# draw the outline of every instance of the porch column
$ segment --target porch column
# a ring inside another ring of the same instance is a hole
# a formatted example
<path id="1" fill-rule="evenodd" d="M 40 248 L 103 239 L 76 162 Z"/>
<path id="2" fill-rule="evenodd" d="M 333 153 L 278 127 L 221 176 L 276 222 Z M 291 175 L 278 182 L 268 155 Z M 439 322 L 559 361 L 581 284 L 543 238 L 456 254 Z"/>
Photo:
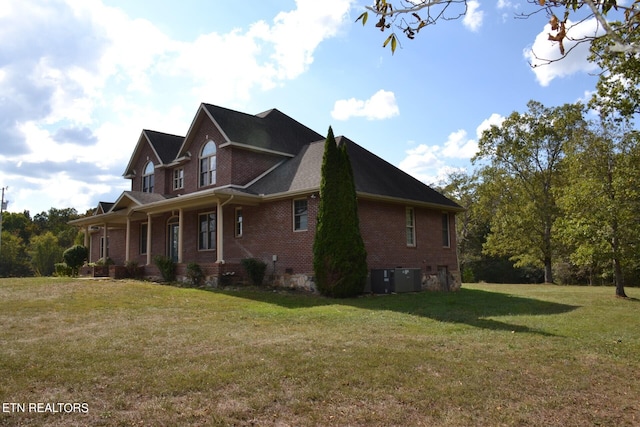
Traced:
<path id="1" fill-rule="evenodd" d="M 223 248 L 223 211 L 221 202 L 218 197 L 217 203 L 216 216 L 217 220 L 216 231 L 216 238 L 217 242 L 216 246 L 217 258 L 216 262 L 220 263 L 224 263 Z"/>
<path id="2" fill-rule="evenodd" d="M 131 221 L 130 217 L 127 216 L 126 230 L 125 241 L 125 262 L 131 261 L 130 260 L 130 239 L 131 225 Z"/>
<path id="3" fill-rule="evenodd" d="M 103 227 L 103 243 L 102 247 L 103 251 L 103 258 L 106 264 L 106 261 L 108 257 L 108 224 L 104 222 Z"/>
<path id="4" fill-rule="evenodd" d="M 152 256 L 151 254 L 152 250 L 151 244 L 152 246 L 152 219 L 151 214 L 147 214 L 147 259 L 146 263 L 147 265 L 151 265 Z"/>
<path id="5" fill-rule="evenodd" d="M 179 217 L 178 238 L 178 263 L 183 263 L 183 210 L 181 207 L 179 210 Z"/>
<path id="6" fill-rule="evenodd" d="M 87 264 L 92 262 L 91 255 L 91 249 L 90 230 L 90 226 L 87 226 L 85 230 L 84 241 L 84 245 L 88 250 Z"/>

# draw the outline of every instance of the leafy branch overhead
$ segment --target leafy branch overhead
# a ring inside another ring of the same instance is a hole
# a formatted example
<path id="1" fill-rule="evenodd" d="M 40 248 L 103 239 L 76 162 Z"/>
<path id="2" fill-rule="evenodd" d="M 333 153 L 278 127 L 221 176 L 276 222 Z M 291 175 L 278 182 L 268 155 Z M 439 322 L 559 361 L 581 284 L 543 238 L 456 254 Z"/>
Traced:
<path id="1" fill-rule="evenodd" d="M 548 39 L 558 44 L 562 60 L 572 50 L 564 45 L 569 40 L 577 43 L 590 42 L 607 35 L 613 42 L 610 50 L 618 52 L 629 52 L 640 53 L 640 44 L 628 41 L 621 35 L 637 32 L 640 27 L 640 0 L 635 0 L 628 6 L 617 0 L 527 0 L 533 9 L 527 13 L 517 14 L 516 18 L 529 18 L 542 12 L 548 17 L 551 28 Z M 393 55 L 399 43 L 399 33 L 403 33 L 410 40 L 414 40 L 422 29 L 439 21 L 456 20 L 468 14 L 468 0 L 462 0 L 375 0 L 374 4 L 365 6 L 365 11 L 357 17 L 356 22 L 361 21 L 363 26 L 367 24 L 369 15 L 375 16 L 377 20 L 375 25 L 381 32 L 390 31 L 383 44 L 383 48 L 389 47 Z M 585 22 L 591 19 L 596 19 L 598 24 L 595 33 L 573 39 L 569 34 L 571 27 Z M 538 58 L 548 62 L 553 62 L 559 60 Z M 559 15 L 564 16 L 560 20 Z"/>

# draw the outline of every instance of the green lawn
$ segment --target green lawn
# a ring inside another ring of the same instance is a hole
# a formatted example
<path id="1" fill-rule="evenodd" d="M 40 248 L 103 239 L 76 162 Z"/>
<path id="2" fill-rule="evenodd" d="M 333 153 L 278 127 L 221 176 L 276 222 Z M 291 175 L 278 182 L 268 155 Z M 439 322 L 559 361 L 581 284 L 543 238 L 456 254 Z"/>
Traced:
<path id="1" fill-rule="evenodd" d="M 529 426 L 640 425 L 640 288 L 627 288 L 628 300 L 615 298 L 612 287 L 570 287 L 522 285 L 465 285 L 460 292 L 407 294 L 339 300 L 264 291 L 202 291 L 134 281 L 47 279 L 0 279 L 0 426 L 32 425 L 79 426 L 185 425 L 338 426 Z"/>

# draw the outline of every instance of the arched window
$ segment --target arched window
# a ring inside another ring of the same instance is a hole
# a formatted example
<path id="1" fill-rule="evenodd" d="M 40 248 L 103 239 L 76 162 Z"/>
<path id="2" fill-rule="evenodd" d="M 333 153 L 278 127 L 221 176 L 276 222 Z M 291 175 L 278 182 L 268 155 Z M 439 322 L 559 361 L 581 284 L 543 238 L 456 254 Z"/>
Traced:
<path id="1" fill-rule="evenodd" d="M 146 165 L 144 171 L 142 181 L 142 192 L 152 193 L 154 189 L 154 166 L 153 162 L 149 161 Z"/>
<path id="2" fill-rule="evenodd" d="M 216 144 L 210 140 L 204 145 L 200 155 L 200 186 L 208 186 L 216 183 Z"/>

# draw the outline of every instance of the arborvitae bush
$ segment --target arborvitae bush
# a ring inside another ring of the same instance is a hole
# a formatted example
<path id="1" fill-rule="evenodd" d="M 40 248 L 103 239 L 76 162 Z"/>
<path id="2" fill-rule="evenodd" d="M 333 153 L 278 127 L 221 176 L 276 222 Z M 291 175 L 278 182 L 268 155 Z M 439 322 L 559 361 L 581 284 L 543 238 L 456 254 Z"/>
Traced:
<path id="1" fill-rule="evenodd" d="M 254 286 L 261 286 L 263 282 L 267 266 L 267 264 L 261 260 L 254 258 L 247 258 L 241 260 L 241 264 L 247 273 L 251 281 Z"/>
<path id="2" fill-rule="evenodd" d="M 320 194 L 316 233 L 314 243 L 314 270 L 317 288 L 323 295 L 340 298 L 353 297 L 363 292 L 367 274 L 366 252 L 359 228 L 359 223 L 356 194 L 354 180 L 346 144 L 337 145 L 331 128 L 329 128 L 323 160 Z"/>
<path id="3" fill-rule="evenodd" d="M 159 255 L 154 258 L 154 263 L 158 268 L 162 277 L 165 282 L 174 282 L 176 279 L 176 264 L 171 258 L 164 256 Z"/>

